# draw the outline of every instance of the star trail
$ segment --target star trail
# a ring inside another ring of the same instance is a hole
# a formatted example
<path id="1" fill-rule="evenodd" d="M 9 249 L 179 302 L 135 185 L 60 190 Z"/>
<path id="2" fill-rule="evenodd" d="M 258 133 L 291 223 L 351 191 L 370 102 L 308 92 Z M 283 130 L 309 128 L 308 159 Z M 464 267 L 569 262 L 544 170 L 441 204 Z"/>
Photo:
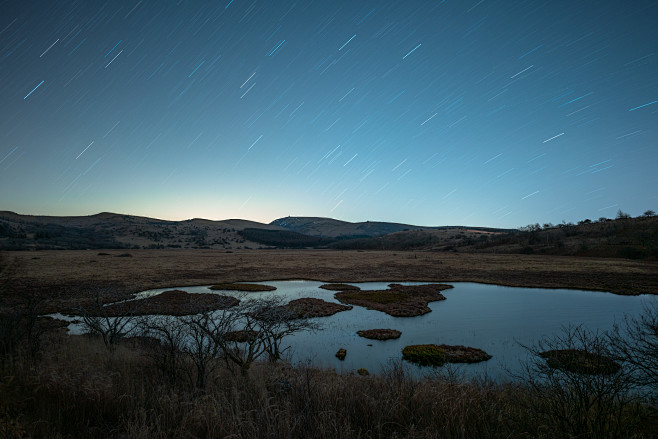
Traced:
<path id="1" fill-rule="evenodd" d="M 266 222 L 285 216 L 328 216 L 349 221 L 383 220 L 426 225 L 472 225 L 506 227 L 614 216 L 619 208 L 634 216 L 658 206 L 658 2 L 641 0 L 630 2 L 596 1 L 265 1 L 261 0 L 193 1 L 61 1 L 0 1 L 0 209 L 26 214 L 86 215 L 107 211 L 169 219 L 237 217 Z"/>

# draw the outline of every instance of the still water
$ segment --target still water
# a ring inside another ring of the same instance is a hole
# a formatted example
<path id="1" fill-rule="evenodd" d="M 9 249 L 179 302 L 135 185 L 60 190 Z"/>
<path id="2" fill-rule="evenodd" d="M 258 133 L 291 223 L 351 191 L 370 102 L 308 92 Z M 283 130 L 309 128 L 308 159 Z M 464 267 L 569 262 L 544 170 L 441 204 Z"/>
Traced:
<path id="1" fill-rule="evenodd" d="M 590 330 L 609 331 L 615 322 L 621 322 L 625 315 L 636 316 L 640 314 L 644 305 L 655 298 L 648 296 L 621 296 L 608 293 L 554 289 L 522 288 L 472 283 L 450 283 L 455 287 L 441 292 L 448 300 L 430 303 L 431 312 L 419 317 L 392 317 L 385 313 L 356 306 L 351 310 L 316 319 L 322 326 L 319 331 L 295 334 L 283 341 L 291 347 L 287 353 L 292 363 L 309 362 L 316 366 L 335 369 L 340 372 L 351 372 L 363 367 L 373 373 L 380 372 L 390 360 L 401 360 L 401 351 L 406 345 L 427 343 L 471 346 L 484 350 L 494 357 L 487 362 L 457 366 L 458 371 L 468 376 L 486 375 L 492 378 L 505 380 L 509 371 L 519 371 L 521 360 L 526 358 L 526 352 L 521 345 L 531 345 L 540 338 L 560 333 L 561 328 L 566 325 L 582 325 Z M 300 280 L 260 282 L 278 289 L 272 292 L 248 293 L 246 297 L 281 296 L 288 300 L 311 297 L 335 303 L 334 292 L 320 289 L 321 282 Z M 403 333 L 399 339 L 383 341 L 371 340 L 359 337 L 355 331 L 379 328 L 397 329 Z M 364 290 L 386 289 L 389 282 L 352 283 Z M 176 288 L 192 293 L 214 292 L 206 286 Z M 138 294 L 138 298 L 150 296 L 173 288 L 146 291 Z M 348 354 L 344 361 L 337 360 L 335 354 L 339 348 L 345 348 Z M 417 375 L 425 370 L 409 364 L 409 369 Z M 244 293 L 222 291 L 216 293 L 240 295 Z M 405 285 L 423 284 L 421 282 L 399 282 Z"/>

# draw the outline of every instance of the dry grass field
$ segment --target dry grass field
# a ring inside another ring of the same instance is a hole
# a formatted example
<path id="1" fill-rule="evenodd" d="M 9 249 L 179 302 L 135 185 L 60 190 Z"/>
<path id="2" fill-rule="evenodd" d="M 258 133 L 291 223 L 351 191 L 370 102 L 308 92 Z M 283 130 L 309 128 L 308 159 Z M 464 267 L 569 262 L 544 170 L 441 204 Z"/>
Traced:
<path id="1" fill-rule="evenodd" d="M 0 252 L 0 403 L 0 437 L 149 438 L 229 437 L 406 438 L 466 437 L 513 438 L 656 438 L 658 413 L 650 398 L 637 398 L 623 380 L 572 375 L 576 386 L 533 387 L 533 376 L 519 382 L 498 383 L 485 378 L 470 380 L 439 370 L 425 378 L 413 378 L 397 363 L 391 363 L 381 375 L 364 376 L 280 363 L 257 362 L 249 373 L 241 374 L 213 356 L 201 362 L 193 349 L 170 350 L 141 337 L 123 340 L 110 347 L 97 337 L 64 335 L 63 331 L 20 332 L 22 322 L 29 322 L 31 293 L 37 293 L 51 311 L 72 306 L 113 284 L 113 300 L 148 288 L 283 279 L 312 279 L 326 282 L 395 281 L 455 282 L 470 281 L 522 286 L 591 289 L 625 294 L 658 293 L 658 263 L 649 261 L 548 256 L 420 252 L 281 250 L 264 251 L 170 250 L 88 251 Z M 27 314 L 11 304 L 22 301 Z M 603 402 L 591 405 L 592 398 Z"/>
<path id="2" fill-rule="evenodd" d="M 14 275 L 21 285 L 31 288 L 54 286 L 63 292 L 76 290 L 67 287 L 86 285 L 120 285 L 128 294 L 151 288 L 187 286 L 242 281 L 257 281 L 295 279 L 306 279 L 327 282 L 397 281 L 450 282 L 466 281 L 515 286 L 554 288 L 568 288 L 611 292 L 626 295 L 658 293 L 658 263 L 653 261 L 555 256 L 369 251 L 295 250 L 248 250 L 229 252 L 214 250 L 130 250 L 127 257 L 125 251 L 115 250 L 104 251 L 92 250 L 20 252 L 4 252 L 5 261 L 16 261 L 18 269 Z"/>

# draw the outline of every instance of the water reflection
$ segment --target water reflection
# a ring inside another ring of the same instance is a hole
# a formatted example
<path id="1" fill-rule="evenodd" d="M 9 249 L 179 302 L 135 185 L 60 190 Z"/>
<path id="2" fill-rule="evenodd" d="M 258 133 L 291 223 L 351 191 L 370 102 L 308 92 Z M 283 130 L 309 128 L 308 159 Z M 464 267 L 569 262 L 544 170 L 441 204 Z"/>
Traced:
<path id="1" fill-rule="evenodd" d="M 481 348 L 494 357 L 483 363 L 457 366 L 458 370 L 468 375 L 475 374 L 504 379 L 508 370 L 518 371 L 520 359 L 525 358 L 525 351 L 519 344 L 530 345 L 541 337 L 559 333 L 563 325 L 580 324 L 591 330 L 608 330 L 626 314 L 635 315 L 641 313 L 644 301 L 653 299 L 647 296 L 622 296 L 605 293 L 570 290 L 507 287 L 472 283 L 452 283 L 454 288 L 442 292 L 448 300 L 428 304 L 433 312 L 417 317 L 392 317 L 382 312 L 369 310 L 355 305 L 353 310 L 315 319 L 322 324 L 322 330 L 312 333 L 300 333 L 288 338 L 290 360 L 294 362 L 309 362 L 317 366 L 335 369 L 342 372 L 353 371 L 363 367 L 374 373 L 381 371 L 388 361 L 401 359 L 401 349 L 408 344 L 457 344 Z M 247 297 L 281 296 L 289 300 L 310 297 L 336 302 L 334 292 L 320 289 L 321 282 L 295 280 L 285 281 L 259 282 L 277 287 L 275 292 L 247 293 Z M 376 328 L 389 328 L 403 331 L 399 339 L 383 341 L 371 340 L 359 337 L 355 331 Z M 365 290 L 386 289 L 389 282 L 353 283 Z M 213 292 L 206 286 L 191 287 L 173 287 L 192 293 L 204 293 Z M 138 297 L 147 297 L 172 288 L 143 291 Z M 348 350 L 345 361 L 339 361 L 334 355 L 341 348 Z M 410 369 L 416 373 L 422 373 L 421 369 L 409 364 Z M 242 295 L 245 293 L 222 291 L 216 293 Z M 416 285 L 424 282 L 398 282 L 407 285 Z"/>

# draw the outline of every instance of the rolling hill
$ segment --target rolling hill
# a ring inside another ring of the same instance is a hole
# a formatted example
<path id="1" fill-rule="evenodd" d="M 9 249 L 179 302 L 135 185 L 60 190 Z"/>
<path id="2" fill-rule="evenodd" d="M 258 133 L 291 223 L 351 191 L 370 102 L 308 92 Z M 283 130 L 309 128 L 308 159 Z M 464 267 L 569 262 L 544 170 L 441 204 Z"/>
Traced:
<path id="1" fill-rule="evenodd" d="M 658 259 L 658 215 L 611 220 L 603 218 L 597 221 L 584 220 L 577 224 L 543 225 L 530 225 L 519 230 L 454 226 L 427 227 L 387 222 L 365 222 L 353 223 L 329 218 L 311 217 L 289 217 L 278 219 L 269 224 L 237 219 L 217 221 L 202 219 L 171 221 L 112 213 L 67 217 L 22 215 L 8 211 L 0 212 L 0 250 L 84 249 L 191 248 L 216 249 L 321 248 L 344 250 L 391 250 L 442 251 L 473 253 L 505 253 Z"/>
<path id="2" fill-rule="evenodd" d="M 135 248 L 212 248 L 216 249 L 257 248 L 263 247 L 260 243 L 248 240 L 241 234 L 245 229 L 250 228 L 286 232 L 283 228 L 251 221 L 236 219 L 217 221 L 194 219 L 182 221 L 169 221 L 144 217 L 109 213 L 104 213 L 88 216 L 74 216 L 68 217 L 23 215 L 5 211 L 0 213 L 0 249 L 13 250 L 40 249 Z"/>
<path id="3" fill-rule="evenodd" d="M 393 233 L 407 231 L 453 230 L 458 229 L 463 229 L 463 226 L 421 226 L 387 222 L 370 221 L 353 223 L 330 218 L 318 217 L 286 217 L 272 221 L 270 225 L 284 228 L 288 230 L 307 235 L 325 238 L 370 238 L 379 237 Z M 468 228 L 479 231 L 494 232 L 507 231 L 510 229 L 497 229 L 481 227 Z"/>

